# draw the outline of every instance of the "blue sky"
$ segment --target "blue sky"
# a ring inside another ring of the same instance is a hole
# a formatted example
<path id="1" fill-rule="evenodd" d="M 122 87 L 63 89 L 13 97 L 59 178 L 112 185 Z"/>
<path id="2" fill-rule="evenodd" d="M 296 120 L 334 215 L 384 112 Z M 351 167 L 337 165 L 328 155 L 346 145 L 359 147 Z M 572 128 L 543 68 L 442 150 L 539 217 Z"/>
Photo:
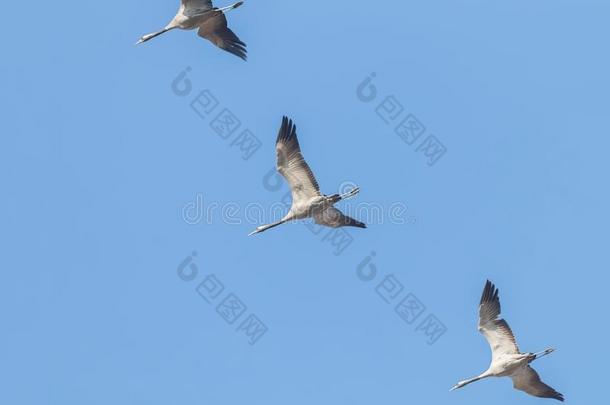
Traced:
<path id="1" fill-rule="evenodd" d="M 0 28 L 3 55 L 0 65 L 0 183 L 1 275 L 0 402 L 20 404 L 374 404 L 378 403 L 529 404 L 545 402 L 513 390 L 509 380 L 487 380 L 451 393 L 447 390 L 459 380 L 476 375 L 489 365 L 489 348 L 476 329 L 477 304 L 487 277 L 499 286 L 504 313 L 525 352 L 555 347 L 558 351 L 534 364 L 543 378 L 575 404 L 591 403 L 603 394 L 608 353 L 595 350 L 606 334 L 609 207 L 608 179 L 610 63 L 608 48 L 610 3 L 601 1 L 490 1 L 280 2 L 250 0 L 229 15 L 229 24 L 248 46 L 247 64 L 189 33 L 174 31 L 141 46 L 132 45 L 142 35 L 162 27 L 174 16 L 177 1 L 83 2 L 75 6 L 42 1 L 29 8 L 13 1 L 2 5 L 5 21 Z M 328 195 L 348 181 L 363 188 L 354 202 L 407 206 L 407 223 L 370 224 L 368 230 L 348 229 L 350 243 L 339 255 L 332 236 L 292 223 L 253 237 L 245 236 L 258 224 L 184 220 L 184 210 L 201 195 L 205 203 L 270 206 L 281 200 L 288 186 L 271 192 L 262 180 L 274 164 L 274 141 L 283 114 L 295 120 L 304 154 Z M 426 128 L 418 141 L 409 146 L 393 130 L 409 113 Z M 225 140 L 212 129 L 213 118 L 226 108 L 241 121 L 240 129 Z M 426 309 L 409 325 L 394 310 L 404 297 L 416 297 Z M 418 145 L 433 134 L 447 151 L 432 167 Z M 205 90 L 219 102 L 215 111 L 201 119 L 190 105 Z M 235 138 L 246 129 L 260 141 L 261 147 L 246 161 Z M 229 325 L 216 309 L 233 296 L 247 308 Z M 242 327 L 253 314 L 268 330 L 253 345 Z M 390 95 L 405 111 L 386 124 L 378 106 Z M 447 330 L 433 343 L 419 325 L 426 319 L 436 319 Z M 357 87 L 374 72 L 375 101 L 362 102 Z M 188 67 L 189 95 L 176 95 L 171 83 Z M 390 279 L 404 287 L 389 304 L 379 294 Z M 222 289 L 203 299 L 196 289 L 202 284 Z M 374 270 L 373 280 L 365 281 L 361 273 Z"/>

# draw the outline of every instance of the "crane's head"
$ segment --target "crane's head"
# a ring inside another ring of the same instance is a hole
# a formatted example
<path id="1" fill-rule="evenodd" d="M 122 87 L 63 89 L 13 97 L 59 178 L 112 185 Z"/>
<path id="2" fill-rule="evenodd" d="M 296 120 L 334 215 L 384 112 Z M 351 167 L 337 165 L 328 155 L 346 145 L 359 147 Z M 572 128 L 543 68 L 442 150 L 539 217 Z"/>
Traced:
<path id="1" fill-rule="evenodd" d="M 248 236 L 251 236 L 259 233 L 265 230 L 266 229 L 262 226 L 260 226 L 255 229 L 255 230 L 248 234 Z"/>
<path id="2" fill-rule="evenodd" d="M 449 390 L 452 391 L 463 387 L 469 384 L 469 381 L 460 381 Z"/>
<path id="3" fill-rule="evenodd" d="M 155 37 L 157 35 L 153 34 L 146 34 L 148 35 L 143 35 L 136 43 L 135 45 L 137 45 L 145 42 Z"/>

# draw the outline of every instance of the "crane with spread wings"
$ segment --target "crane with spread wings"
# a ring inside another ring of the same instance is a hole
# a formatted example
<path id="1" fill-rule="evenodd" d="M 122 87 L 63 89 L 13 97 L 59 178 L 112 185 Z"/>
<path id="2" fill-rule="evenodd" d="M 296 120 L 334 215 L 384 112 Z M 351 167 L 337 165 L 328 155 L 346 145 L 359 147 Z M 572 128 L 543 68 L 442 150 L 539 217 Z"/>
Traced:
<path id="1" fill-rule="evenodd" d="M 270 224 L 257 227 L 250 235 L 256 234 L 290 221 L 308 218 L 312 217 L 317 224 L 335 228 L 347 226 L 366 228 L 365 224 L 346 215 L 333 206 L 338 202 L 354 196 L 361 190 L 357 187 L 344 194 L 325 195 L 321 194 L 319 185 L 312 171 L 302 155 L 297 137 L 296 127 L 290 119 L 284 116 L 282 122 L 276 142 L 277 170 L 286 180 L 291 187 L 292 203 L 290 210 L 280 221 Z"/>
<path id="2" fill-rule="evenodd" d="M 479 320 L 478 329 L 484 336 L 491 347 L 492 355 L 492 360 L 488 370 L 476 377 L 463 381 L 458 382 L 451 390 L 461 388 L 473 382 L 490 377 L 502 377 L 506 376 L 512 379 L 514 388 L 525 392 L 536 397 L 551 398 L 564 402 L 564 396 L 540 380 L 538 373 L 528 364 L 539 358 L 551 353 L 555 350 L 550 348 L 538 353 L 521 353 L 517 345 L 516 340 L 511 329 L 505 320 L 499 318 L 501 311 L 498 289 L 488 280 L 483 291 L 479 307 Z"/>
<path id="3" fill-rule="evenodd" d="M 211 0 L 181 0 L 181 4 L 176 15 L 164 29 L 153 33 L 142 36 L 137 43 L 138 44 L 148 41 L 164 33 L 174 29 L 191 30 L 198 28 L 198 35 L 210 41 L 216 46 L 245 60 L 247 57 L 246 44 L 240 40 L 234 32 L 228 28 L 227 21 L 225 14 L 229 11 L 239 7 L 243 4 L 243 0 L 223 8 L 217 8 L 213 6 Z"/>

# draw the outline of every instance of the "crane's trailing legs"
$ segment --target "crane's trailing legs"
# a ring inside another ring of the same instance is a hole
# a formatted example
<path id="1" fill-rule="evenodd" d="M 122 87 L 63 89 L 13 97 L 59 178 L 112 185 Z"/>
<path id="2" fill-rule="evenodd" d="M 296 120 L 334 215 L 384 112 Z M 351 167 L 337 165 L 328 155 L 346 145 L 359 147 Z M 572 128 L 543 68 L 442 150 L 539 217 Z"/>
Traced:
<path id="1" fill-rule="evenodd" d="M 355 196 L 360 192 L 360 189 L 361 188 L 357 187 L 348 192 L 340 195 L 341 200 L 342 199 L 346 199 L 351 198 Z"/>
<path id="2" fill-rule="evenodd" d="M 535 353 L 532 356 L 532 360 L 531 358 L 530 362 L 534 360 L 538 359 L 549 354 L 550 354 L 556 350 L 553 348 L 549 348 L 541 352 Z"/>
<path id="3" fill-rule="evenodd" d="M 360 191 L 360 187 L 357 187 L 346 193 L 342 194 L 335 194 L 330 197 L 330 200 L 332 201 L 332 205 L 342 200 L 352 198 L 357 195 Z"/>
<path id="4" fill-rule="evenodd" d="M 225 13 L 233 9 L 235 9 L 239 7 L 245 3 L 242 1 L 240 1 L 232 5 L 219 9 L 218 11 Z"/>

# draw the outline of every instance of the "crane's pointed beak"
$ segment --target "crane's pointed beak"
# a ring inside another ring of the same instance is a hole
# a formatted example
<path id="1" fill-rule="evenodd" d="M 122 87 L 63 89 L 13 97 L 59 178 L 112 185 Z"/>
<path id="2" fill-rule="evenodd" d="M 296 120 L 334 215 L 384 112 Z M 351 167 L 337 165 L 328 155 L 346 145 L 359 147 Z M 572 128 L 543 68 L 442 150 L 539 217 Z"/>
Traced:
<path id="1" fill-rule="evenodd" d="M 140 44 L 144 42 L 143 38 L 141 38 L 134 44 L 136 45 Z"/>
<path id="2" fill-rule="evenodd" d="M 457 389 L 458 387 L 459 389 L 459 385 L 456 385 L 454 386 L 449 390 L 450 392 Z"/>
<path id="3" fill-rule="evenodd" d="M 260 231 L 258 228 L 256 229 L 247 235 L 250 236 L 251 236 L 260 232 Z"/>

